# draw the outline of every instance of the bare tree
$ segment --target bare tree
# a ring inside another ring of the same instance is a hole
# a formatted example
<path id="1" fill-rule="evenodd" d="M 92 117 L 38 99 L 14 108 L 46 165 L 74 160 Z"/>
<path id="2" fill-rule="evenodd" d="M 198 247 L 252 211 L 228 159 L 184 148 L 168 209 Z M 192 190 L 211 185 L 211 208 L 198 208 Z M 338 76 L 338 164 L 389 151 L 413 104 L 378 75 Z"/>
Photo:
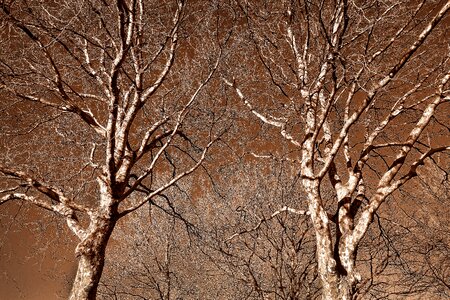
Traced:
<path id="1" fill-rule="evenodd" d="M 142 210 L 130 216 L 131 220 L 121 223 L 114 233 L 107 257 L 107 266 L 101 281 L 98 294 L 101 299 L 158 299 L 162 300 L 183 299 L 232 299 L 239 294 L 231 294 L 237 287 L 230 284 L 211 260 L 200 251 L 204 245 L 198 226 L 179 218 L 175 215 L 170 215 L 161 208 L 152 206 L 148 211 Z M 185 198 L 190 205 L 177 204 L 177 212 L 194 220 L 192 198 L 187 194 L 170 198 L 175 199 Z"/>
<path id="2" fill-rule="evenodd" d="M 219 15 L 216 3 L 132 0 L 112 2 L 91 0 L 85 1 L 44 2 L 40 1 L 2 1 L 1 8 L 0 86 L 2 119 L 1 124 L 1 148 L 3 153 L 0 168 L 2 174 L 0 204 L 16 200 L 36 205 L 61 216 L 79 241 L 75 250 L 78 261 L 78 268 L 69 299 L 95 299 L 105 260 L 105 248 L 118 220 L 148 203 L 160 204 L 169 201 L 164 193 L 176 183 L 196 170 L 203 162 L 208 150 L 222 133 L 216 113 L 220 107 L 210 97 L 211 91 L 222 83 L 215 76 L 228 35 L 226 26 L 218 26 Z"/>
<path id="3" fill-rule="evenodd" d="M 246 109 L 267 128 L 268 136 L 273 136 L 275 128 L 297 156 L 293 165 L 298 168 L 299 181 L 304 190 L 309 214 L 315 231 L 318 271 L 322 284 L 322 299 L 357 299 L 362 278 L 356 264 L 358 249 L 381 205 L 394 193 L 413 179 L 421 176 L 420 166 L 434 165 L 448 170 L 448 122 L 450 65 L 449 38 L 445 26 L 448 22 L 449 1 L 236 1 L 236 6 L 246 30 L 236 40 L 236 52 L 230 64 L 230 73 L 223 79 Z M 324 200 L 324 192 L 329 189 L 334 190 L 334 202 Z M 234 61 L 246 62 L 246 68 L 231 68 Z"/>
<path id="4" fill-rule="evenodd" d="M 377 237 L 387 229 L 379 214 L 390 198 L 402 202 L 402 192 L 411 188 L 408 182 L 426 181 L 428 168 L 437 168 L 446 182 L 448 165 L 449 41 L 445 26 L 448 22 L 449 1 L 327 1 L 231 1 L 203 2 L 120 0 L 113 4 L 98 0 L 59 3 L 24 1 L 2 1 L 0 66 L 1 125 L 2 175 L 0 204 L 16 200 L 34 204 L 61 216 L 79 241 L 76 251 L 79 264 L 70 299 L 94 299 L 104 264 L 106 246 L 118 220 L 149 203 L 177 217 L 169 190 L 203 164 L 208 150 L 221 135 L 227 119 L 223 113 L 231 97 L 240 101 L 236 108 L 248 111 L 252 121 L 235 120 L 236 136 L 229 136 L 228 148 L 239 145 L 244 126 L 257 120 L 269 145 L 252 150 L 257 159 L 271 159 L 283 152 L 288 154 L 283 158 L 296 172 L 280 180 L 298 185 L 296 201 L 282 204 L 276 196 L 270 206 L 239 209 L 236 213 L 251 213 L 253 217 L 230 228 L 240 228 L 236 235 L 228 234 L 232 264 L 248 257 L 260 257 L 238 266 L 246 270 L 243 280 L 255 297 L 278 294 L 285 298 L 301 297 L 286 290 L 286 271 L 298 257 L 286 255 L 295 245 L 308 217 L 314 229 L 316 262 L 306 266 L 313 266 L 321 281 L 323 299 L 354 299 L 368 295 L 378 297 L 376 288 L 386 289 L 374 280 L 385 268 L 383 252 L 361 251 L 367 240 L 380 241 Z M 445 270 L 435 268 L 448 249 L 448 242 L 436 240 L 404 275 L 412 284 L 418 277 L 440 279 L 437 290 L 448 287 Z M 161 265 L 163 286 L 158 289 L 165 299 L 172 282 L 170 256 L 174 245 L 169 236 L 166 240 L 166 258 Z M 248 190 L 255 186 L 250 176 L 227 182 L 232 198 L 238 186 Z M 292 273 L 292 292 L 300 281 L 298 274 Z M 224 156 L 211 163 L 219 165 L 229 157 Z M 219 61 L 226 63 L 217 79 Z M 275 258 L 265 256 L 265 250 L 275 251 Z M 280 252 L 279 243 L 292 243 Z M 378 270 L 371 269 L 373 263 L 381 263 Z M 229 228 L 216 236 L 224 236 L 230 232 Z M 400 249 L 390 242 L 387 249 Z M 392 296 L 403 291 L 387 290 Z M 390 233 L 401 237 L 399 229 Z M 318 295 L 315 284 L 311 296 Z M 376 220 L 378 227 L 369 226 Z"/>
<path id="5" fill-rule="evenodd" d="M 245 288 L 239 299 L 318 299 L 320 295 L 320 286 L 317 273 L 317 264 L 315 258 L 315 239 L 310 220 L 304 217 L 309 213 L 302 198 L 303 194 L 292 173 L 293 168 L 290 161 L 267 156 L 268 161 L 256 161 L 252 154 L 248 154 L 244 172 L 240 171 L 238 175 L 253 183 L 243 185 L 241 189 L 233 188 L 233 197 L 241 199 L 235 202 L 235 213 L 229 213 L 228 228 L 220 249 L 223 254 L 221 259 L 223 267 L 229 269 L 229 274 Z M 263 167 L 267 170 L 262 172 Z"/>

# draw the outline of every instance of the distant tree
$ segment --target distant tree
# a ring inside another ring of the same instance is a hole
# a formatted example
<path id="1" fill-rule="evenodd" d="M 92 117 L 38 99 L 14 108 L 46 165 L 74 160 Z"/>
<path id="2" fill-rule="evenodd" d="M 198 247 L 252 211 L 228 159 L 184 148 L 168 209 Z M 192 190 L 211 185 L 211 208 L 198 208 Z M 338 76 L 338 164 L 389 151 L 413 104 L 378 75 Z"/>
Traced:
<path id="1" fill-rule="evenodd" d="M 238 172 L 254 184 L 244 184 L 245 188 L 239 189 L 234 189 L 233 197 L 238 198 L 234 214 L 228 214 L 229 221 L 224 223 L 234 225 L 223 234 L 229 235 L 224 237 L 220 252 L 222 252 L 221 265 L 230 270 L 229 274 L 244 287 L 241 299 L 320 299 L 320 286 L 317 270 L 315 239 L 310 220 L 305 218 L 306 206 L 302 198 L 303 194 L 293 175 L 291 162 L 273 157 L 266 156 L 267 161 L 260 161 L 261 157 L 254 158 L 251 154 L 246 156 L 245 171 Z"/>
<path id="2" fill-rule="evenodd" d="M 213 90 L 224 83 L 215 75 L 228 35 L 227 26 L 218 26 L 220 17 L 216 3 L 173 1 L 120 0 L 113 2 L 92 0 L 86 1 L 6 1 L 1 1 L 0 109 L 3 116 L 0 122 L 1 150 L 0 172 L 1 176 L 0 204 L 12 201 L 21 201 L 35 205 L 57 214 L 66 221 L 67 225 L 79 241 L 75 251 L 78 261 L 78 268 L 69 299 L 95 299 L 105 260 L 105 249 L 118 220 L 149 203 L 159 205 L 170 200 L 165 196 L 165 192 L 200 166 L 210 148 L 223 132 L 220 116 L 221 107 L 211 95 Z"/>
<path id="3" fill-rule="evenodd" d="M 121 299 L 133 296 L 145 299 L 158 299 L 165 300 L 183 298 L 194 298 L 195 292 L 189 293 L 189 288 L 192 292 L 196 288 L 191 285 L 192 281 L 185 282 L 189 274 L 193 275 L 191 261 L 199 261 L 186 258 L 187 251 L 183 253 L 181 249 L 185 250 L 189 249 L 189 239 L 183 227 L 184 224 L 175 217 L 153 208 L 147 211 L 141 210 L 129 217 L 133 219 L 118 227 L 113 238 L 116 242 L 110 248 L 111 254 L 107 256 L 107 266 L 99 288 L 99 295 L 103 299 Z"/>
<path id="4" fill-rule="evenodd" d="M 367 278 L 361 277 L 371 265 L 357 264 L 358 250 L 382 206 L 391 196 L 401 199 L 399 190 L 408 188 L 411 179 L 426 177 L 420 166 L 441 168 L 447 180 L 449 142 L 448 135 L 450 60 L 448 28 L 450 1 L 344 1 L 236 1 L 237 18 L 244 27 L 232 48 L 237 50 L 229 61 L 229 73 L 223 80 L 252 116 L 261 123 L 268 139 L 274 140 L 276 132 L 290 145 L 292 160 L 309 209 L 303 213 L 309 216 L 316 236 L 317 268 L 322 287 L 322 299 L 357 299 Z M 259 149 L 255 155 L 266 156 L 268 151 Z M 245 64 L 245 68 L 233 66 L 235 61 Z M 332 202 L 326 196 L 329 190 L 333 191 Z"/>

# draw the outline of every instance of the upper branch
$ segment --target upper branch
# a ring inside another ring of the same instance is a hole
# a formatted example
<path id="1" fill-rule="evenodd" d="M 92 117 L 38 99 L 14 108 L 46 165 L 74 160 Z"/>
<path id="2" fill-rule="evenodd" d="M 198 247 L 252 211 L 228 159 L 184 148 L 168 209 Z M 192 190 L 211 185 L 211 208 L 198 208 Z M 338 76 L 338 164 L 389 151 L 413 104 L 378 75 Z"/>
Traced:
<path id="1" fill-rule="evenodd" d="M 47 100 L 42 98 L 24 94 L 17 92 L 10 88 L 5 86 L 4 88 L 8 91 L 12 93 L 16 96 L 22 99 L 29 101 L 37 102 L 42 104 L 48 106 L 55 108 L 62 111 L 73 113 L 79 116 L 85 123 L 96 131 L 100 135 L 104 137 L 106 136 L 106 130 L 100 123 L 96 118 L 91 111 L 85 110 L 74 104 L 66 103 L 68 104 L 58 104 Z"/>
<path id="2" fill-rule="evenodd" d="M 257 225 L 249 229 L 246 229 L 232 235 L 228 238 L 227 237 L 226 241 L 229 241 L 240 235 L 252 232 L 257 230 L 265 223 L 271 220 L 277 216 L 278 215 L 284 212 L 289 213 L 293 213 L 299 215 L 306 215 L 304 216 L 310 215 L 310 212 L 308 211 L 295 209 L 287 206 L 285 206 L 271 214 L 268 218 L 264 218 L 266 217 L 261 218 Z"/>
<path id="3" fill-rule="evenodd" d="M 98 121 L 92 113 L 92 112 L 85 110 L 74 104 L 72 102 L 64 87 L 65 82 L 55 61 L 47 46 L 43 44 L 39 36 L 33 33 L 29 27 L 20 20 L 14 17 L 9 10 L 6 5 L 2 5 L 1 9 L 11 24 L 17 28 L 27 36 L 44 54 L 54 74 L 54 80 L 51 81 L 56 85 L 53 89 L 58 92 L 62 99 L 63 104 L 59 104 L 28 94 L 24 94 L 15 90 L 11 87 L 6 85 L 2 85 L 1 88 L 6 90 L 16 96 L 29 101 L 39 102 L 46 105 L 65 111 L 73 113 L 77 115 L 86 123 L 102 136 L 106 136 L 105 129 Z"/>
<path id="4" fill-rule="evenodd" d="M 450 8 L 450 1 L 448 1 L 428 24 L 426 28 L 424 29 L 411 46 L 398 61 L 385 77 L 381 80 L 369 91 L 367 96 L 360 107 L 348 118 L 341 130 L 338 137 L 334 143 L 325 164 L 317 176 L 319 178 L 323 178 L 328 171 L 332 162 L 346 138 L 350 129 L 353 125 L 372 102 L 375 96 L 380 89 L 387 85 L 413 55 L 422 44 Z"/>
<path id="5" fill-rule="evenodd" d="M 446 101 L 444 95 L 444 86 L 450 81 L 450 71 L 441 81 L 438 90 L 433 101 L 427 105 L 418 121 L 410 133 L 408 138 L 397 155 L 395 159 L 381 178 L 378 184 L 377 190 L 370 201 L 370 203 L 363 212 L 353 234 L 355 241 L 359 241 L 362 237 L 367 229 L 374 215 L 378 208 L 385 199 L 389 195 L 414 176 L 417 176 L 417 168 L 424 163 L 425 159 L 436 153 L 449 150 L 450 146 L 445 146 L 432 148 L 423 154 L 411 164 L 407 173 L 398 180 L 393 180 L 405 163 L 406 158 L 433 116 L 438 105 Z"/>
<path id="6" fill-rule="evenodd" d="M 223 81 L 228 85 L 235 89 L 236 92 L 239 97 L 255 116 L 259 118 L 263 122 L 269 125 L 274 126 L 280 128 L 280 132 L 282 136 L 293 144 L 299 147 L 301 146 L 301 143 L 295 140 L 286 130 L 286 120 L 278 119 L 272 116 L 267 117 L 258 112 L 254 108 L 244 95 L 241 90 L 237 87 L 235 81 L 231 82 L 223 77 Z"/>
<path id="7" fill-rule="evenodd" d="M 133 47 L 129 45 L 129 36 L 133 30 L 129 29 L 124 44 L 129 47 L 136 75 L 134 84 L 136 85 L 134 96 L 131 101 L 127 101 L 118 117 L 111 116 L 116 124 L 116 129 L 111 125 L 111 129 L 118 132 L 114 134 L 114 154 L 110 150 L 111 160 L 115 161 L 114 165 L 119 164 L 121 159 L 123 158 L 123 154 L 126 153 L 125 149 L 128 142 L 128 135 L 133 122 L 138 113 L 148 99 L 161 85 L 167 75 L 173 64 L 177 41 L 177 34 L 181 13 L 184 5 L 183 2 L 179 2 L 173 20 L 174 25 L 170 34 L 163 46 L 162 46 L 156 55 L 157 57 L 170 39 L 171 45 L 166 63 L 164 67 L 153 84 L 149 87 L 143 90 L 143 74 L 147 68 L 147 66 L 141 68 Z M 128 14 L 133 16 L 135 12 L 134 10 Z M 116 78 L 113 73 L 112 79 Z M 138 35 L 142 33 L 138 32 L 135 34 Z M 134 30 L 140 30 L 139 27 Z M 152 59 L 149 63 L 153 62 Z M 143 11 L 140 12 L 142 15 Z"/>
<path id="8" fill-rule="evenodd" d="M 165 141 L 162 146 L 153 158 L 148 168 L 144 170 L 143 174 L 139 176 L 129 190 L 124 194 L 122 198 L 124 199 L 134 191 L 142 182 L 146 178 L 150 175 L 161 156 L 167 148 L 171 143 L 175 135 L 179 133 L 180 128 L 193 103 L 194 103 L 201 91 L 207 84 L 211 79 L 218 67 L 220 61 L 222 57 L 222 49 L 218 56 L 217 60 L 215 64 L 212 68 L 208 75 L 199 85 L 189 100 L 182 108 L 179 112 L 175 123 L 172 130 L 164 133 L 160 136 L 154 138 L 160 140 L 161 140 L 165 137 L 167 137 Z M 149 144 L 147 143 L 152 133 L 161 125 L 157 122 L 154 126 L 145 136 L 141 143 L 139 155 L 140 158 L 144 154 Z M 161 124 L 166 122 L 163 119 Z M 208 146 L 206 149 L 210 147 Z"/>
<path id="9" fill-rule="evenodd" d="M 177 10 L 173 19 L 173 27 L 168 39 L 170 39 L 171 45 L 169 52 L 168 57 L 164 66 L 164 67 L 153 84 L 144 90 L 140 99 L 141 102 L 145 102 L 147 98 L 155 92 L 162 83 L 164 79 L 167 75 L 173 64 L 178 38 L 178 30 L 181 17 L 184 6 L 184 1 L 179 1 Z M 158 51 L 158 56 L 160 51 Z"/>

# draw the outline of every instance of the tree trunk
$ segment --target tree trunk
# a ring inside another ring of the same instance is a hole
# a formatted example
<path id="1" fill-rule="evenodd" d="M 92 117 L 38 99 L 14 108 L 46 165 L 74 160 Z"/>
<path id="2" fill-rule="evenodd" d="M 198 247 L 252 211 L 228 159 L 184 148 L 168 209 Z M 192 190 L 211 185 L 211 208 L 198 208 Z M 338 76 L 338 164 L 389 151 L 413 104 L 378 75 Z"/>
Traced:
<path id="1" fill-rule="evenodd" d="M 316 238 L 318 270 L 322 285 L 322 300 L 350 300 L 354 298 L 356 284 L 358 276 L 355 271 L 355 255 L 354 246 L 350 240 L 344 239 L 338 248 L 333 247 L 331 231 L 329 224 L 330 220 L 327 213 L 324 209 L 320 195 L 318 180 L 309 180 L 307 177 L 303 182 L 304 187 L 308 194 L 309 206 L 309 210 L 314 227 Z"/>
<path id="2" fill-rule="evenodd" d="M 349 300 L 354 299 L 355 293 L 356 293 L 357 275 L 353 274 L 344 274 L 336 269 L 336 263 L 334 258 L 330 258 L 330 260 L 322 260 L 322 263 L 326 263 L 327 266 L 322 266 L 319 258 L 319 264 L 320 276 L 322 283 L 322 300 Z"/>
<path id="3" fill-rule="evenodd" d="M 76 251 L 77 256 L 79 257 L 77 272 L 72 288 L 69 300 L 92 300 L 96 299 L 97 288 L 100 280 L 104 265 L 106 247 L 111 234 L 115 226 L 117 220 L 110 213 L 108 217 L 94 216 L 91 221 L 89 233 L 87 237 L 78 244 Z"/>

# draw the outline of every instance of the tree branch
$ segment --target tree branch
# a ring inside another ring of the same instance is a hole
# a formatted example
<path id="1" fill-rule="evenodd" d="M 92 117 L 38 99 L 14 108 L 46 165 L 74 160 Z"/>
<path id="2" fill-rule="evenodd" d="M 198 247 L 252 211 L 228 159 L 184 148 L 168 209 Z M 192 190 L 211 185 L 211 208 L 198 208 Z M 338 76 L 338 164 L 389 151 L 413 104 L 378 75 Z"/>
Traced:
<path id="1" fill-rule="evenodd" d="M 393 78 L 397 74 L 430 34 L 435 26 L 441 21 L 446 12 L 450 9 L 450 1 L 448 1 L 433 18 L 428 24 L 428 25 L 421 33 L 410 48 L 404 54 L 387 75 L 381 80 L 369 91 L 367 96 L 358 110 L 353 113 L 345 123 L 340 132 L 338 137 L 334 143 L 326 162 L 317 176 L 319 178 L 323 178 L 328 170 L 338 151 L 348 134 L 350 128 L 355 123 L 370 104 L 379 90 L 388 84 Z"/>
<path id="2" fill-rule="evenodd" d="M 231 82 L 223 77 L 222 79 L 226 84 L 235 89 L 238 96 L 250 110 L 256 117 L 266 124 L 276 127 L 280 128 L 280 132 L 282 136 L 296 146 L 300 147 L 302 144 L 295 140 L 286 130 L 286 121 L 282 121 L 272 116 L 267 117 L 256 111 L 249 101 L 246 98 L 240 89 L 236 85 L 235 81 Z"/>
<path id="3" fill-rule="evenodd" d="M 0 198 L 0 205 L 12 200 L 21 200 L 26 202 L 31 203 L 37 206 L 53 212 L 57 213 L 65 218 L 68 226 L 71 230 L 78 238 L 83 239 L 86 234 L 85 230 L 82 228 L 77 218 L 73 209 L 64 203 L 58 203 L 54 204 L 43 201 L 33 196 L 28 195 L 21 193 L 11 193 Z"/>
<path id="4" fill-rule="evenodd" d="M 129 207 L 120 212 L 120 217 L 127 215 L 129 213 L 134 211 L 142 206 L 154 197 L 158 195 L 173 185 L 181 179 L 185 177 L 193 172 L 201 165 L 205 158 L 207 152 L 212 145 L 217 139 L 213 139 L 215 140 L 210 141 L 204 149 L 202 154 L 199 160 L 189 169 L 181 173 L 174 177 L 168 182 L 152 192 L 141 201 L 139 203 Z M 139 178 L 133 185 L 130 189 L 131 191 L 136 189 L 135 185 L 140 186 L 142 179 L 138 182 Z"/>
<path id="5" fill-rule="evenodd" d="M 0 172 L 6 175 L 19 179 L 25 183 L 28 186 L 43 194 L 48 197 L 52 200 L 63 205 L 68 207 L 68 208 L 82 212 L 87 212 L 88 210 L 85 206 L 77 204 L 64 195 L 64 193 L 58 188 L 38 180 L 29 175 L 24 172 L 11 169 L 4 166 L 0 164 Z M 41 206 L 48 209 L 49 206 L 47 207 Z"/>
<path id="6" fill-rule="evenodd" d="M 257 230 L 265 223 L 271 220 L 277 216 L 278 215 L 284 212 L 289 213 L 293 213 L 299 215 L 306 215 L 304 216 L 310 215 L 310 212 L 306 210 L 299 210 L 286 206 L 285 206 L 271 214 L 268 218 L 264 218 L 266 217 L 261 218 L 257 225 L 249 229 L 246 229 L 234 234 L 226 239 L 226 241 L 229 241 L 240 235 L 241 235 L 252 232 Z"/>

